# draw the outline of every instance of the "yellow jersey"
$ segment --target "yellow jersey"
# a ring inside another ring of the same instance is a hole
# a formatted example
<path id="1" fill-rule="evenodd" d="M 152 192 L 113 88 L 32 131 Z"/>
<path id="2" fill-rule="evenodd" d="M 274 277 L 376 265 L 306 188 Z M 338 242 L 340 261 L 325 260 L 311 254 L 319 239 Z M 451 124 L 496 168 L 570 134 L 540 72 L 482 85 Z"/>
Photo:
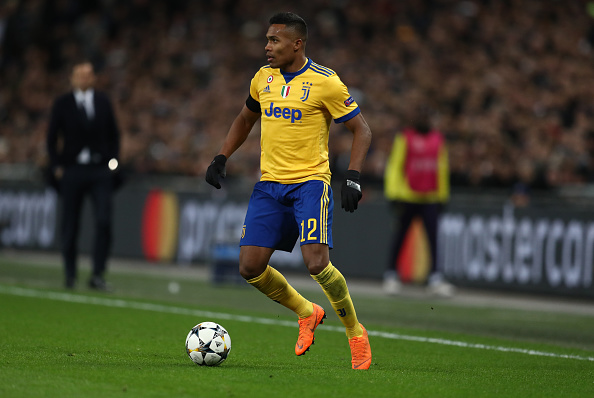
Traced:
<path id="1" fill-rule="evenodd" d="M 261 112 L 261 181 L 273 181 L 285 184 L 299 183 L 310 180 L 320 180 L 329 184 L 331 175 L 329 164 L 328 142 L 330 124 L 332 120 L 337 123 L 345 122 L 360 113 L 360 109 L 349 93 L 347 88 L 333 70 L 315 63 L 309 57 L 306 64 L 296 73 L 286 73 L 277 68 L 266 66 L 260 68 L 251 81 L 250 90 L 250 97 L 246 103 L 251 110 Z M 259 108 L 253 102 L 259 103 Z"/>

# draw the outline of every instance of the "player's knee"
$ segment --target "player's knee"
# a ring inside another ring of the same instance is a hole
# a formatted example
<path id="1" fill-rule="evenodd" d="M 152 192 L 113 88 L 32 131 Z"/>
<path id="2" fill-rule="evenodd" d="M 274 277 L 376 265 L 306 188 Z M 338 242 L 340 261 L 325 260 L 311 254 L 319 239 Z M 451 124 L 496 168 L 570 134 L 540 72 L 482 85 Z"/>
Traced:
<path id="1" fill-rule="evenodd" d="M 328 266 L 329 262 L 312 262 L 314 263 L 310 263 L 306 264 L 308 270 L 311 275 L 317 275 L 320 273 Z"/>
<path id="2" fill-rule="evenodd" d="M 265 269 L 258 265 L 249 263 L 244 263 L 240 262 L 239 267 L 239 272 L 242 277 L 246 280 L 249 280 L 255 278 L 259 276 L 263 273 Z"/>
<path id="3" fill-rule="evenodd" d="M 242 277 L 247 280 L 255 278 L 261 275 L 266 269 L 267 265 L 267 261 L 262 261 L 253 257 L 242 255 L 240 255 L 239 262 L 239 272 Z"/>
<path id="4" fill-rule="evenodd" d="M 319 244 L 312 244 L 310 245 L 303 245 L 302 248 L 303 259 L 308 270 L 311 275 L 316 275 L 323 271 L 328 265 L 330 261 L 329 256 L 328 246 Z"/>
<path id="5" fill-rule="evenodd" d="M 306 267 L 311 275 L 316 275 L 322 272 L 329 264 L 329 260 L 327 256 L 323 255 L 318 255 L 314 256 L 308 256 L 308 258 L 304 259 Z"/>

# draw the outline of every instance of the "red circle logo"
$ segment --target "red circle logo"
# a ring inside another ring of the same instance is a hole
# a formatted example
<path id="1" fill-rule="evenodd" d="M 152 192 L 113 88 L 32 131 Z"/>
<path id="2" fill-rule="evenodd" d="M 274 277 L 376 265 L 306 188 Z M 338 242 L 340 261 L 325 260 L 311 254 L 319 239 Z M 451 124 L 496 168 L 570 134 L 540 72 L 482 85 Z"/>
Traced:
<path id="1" fill-rule="evenodd" d="M 148 194 L 144 206 L 142 220 L 142 241 L 143 253 L 146 259 L 150 261 L 170 261 L 174 258 L 177 241 L 179 212 L 179 209 L 177 197 L 174 193 L 160 190 L 151 190 Z"/>

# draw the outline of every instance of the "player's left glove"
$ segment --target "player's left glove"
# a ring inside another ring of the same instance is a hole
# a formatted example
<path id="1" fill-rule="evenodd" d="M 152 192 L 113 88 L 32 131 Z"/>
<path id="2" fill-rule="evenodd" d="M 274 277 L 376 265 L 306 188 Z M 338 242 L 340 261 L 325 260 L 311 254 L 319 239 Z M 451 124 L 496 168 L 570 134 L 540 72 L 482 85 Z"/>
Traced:
<path id="1" fill-rule="evenodd" d="M 222 188 L 219 181 L 219 178 L 226 178 L 226 170 L 225 166 L 227 159 L 225 155 L 219 154 L 214 159 L 209 166 L 206 173 L 206 181 L 211 185 L 218 189 Z"/>
<path id="2" fill-rule="evenodd" d="M 341 194 L 341 206 L 345 211 L 353 213 L 358 207 L 358 203 L 362 196 L 361 188 L 360 183 L 360 173 L 355 170 L 347 170 L 344 181 L 342 185 Z"/>

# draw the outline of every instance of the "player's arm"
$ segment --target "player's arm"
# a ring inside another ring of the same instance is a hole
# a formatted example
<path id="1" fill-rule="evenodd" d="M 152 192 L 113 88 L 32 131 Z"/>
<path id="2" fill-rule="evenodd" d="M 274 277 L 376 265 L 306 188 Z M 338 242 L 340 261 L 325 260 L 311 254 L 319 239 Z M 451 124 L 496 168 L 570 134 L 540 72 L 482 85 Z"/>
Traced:
<path id="1" fill-rule="evenodd" d="M 349 167 L 345 175 L 345 179 L 342 186 L 341 195 L 341 207 L 348 212 L 352 212 L 358 208 L 358 203 L 362 196 L 360 181 L 360 173 L 371 143 L 371 139 L 372 135 L 369 126 L 363 117 L 360 113 L 352 118 L 344 122 L 345 126 L 353 133 L 353 139 L 350 157 Z"/>
<path id="2" fill-rule="evenodd" d="M 256 122 L 260 117 L 262 113 L 256 112 L 259 108 L 259 104 L 250 97 L 240 112 L 233 122 L 228 132 L 222 147 L 219 153 L 211 163 L 206 172 L 206 181 L 218 189 L 222 188 L 218 179 L 226 176 L 225 164 L 228 158 L 244 143 Z M 257 108 L 251 101 L 258 105 Z"/>
<path id="3" fill-rule="evenodd" d="M 372 135 L 370 128 L 361 113 L 360 113 L 343 123 L 353 134 L 353 139 L 350 158 L 349 170 L 354 170 L 361 172 L 363 165 L 371 143 Z"/>
<path id="4" fill-rule="evenodd" d="M 261 113 L 254 112 L 244 105 L 241 111 L 235 119 L 229 130 L 226 138 L 220 151 L 221 154 L 228 158 L 245 142 L 254 125 L 260 117 Z"/>

